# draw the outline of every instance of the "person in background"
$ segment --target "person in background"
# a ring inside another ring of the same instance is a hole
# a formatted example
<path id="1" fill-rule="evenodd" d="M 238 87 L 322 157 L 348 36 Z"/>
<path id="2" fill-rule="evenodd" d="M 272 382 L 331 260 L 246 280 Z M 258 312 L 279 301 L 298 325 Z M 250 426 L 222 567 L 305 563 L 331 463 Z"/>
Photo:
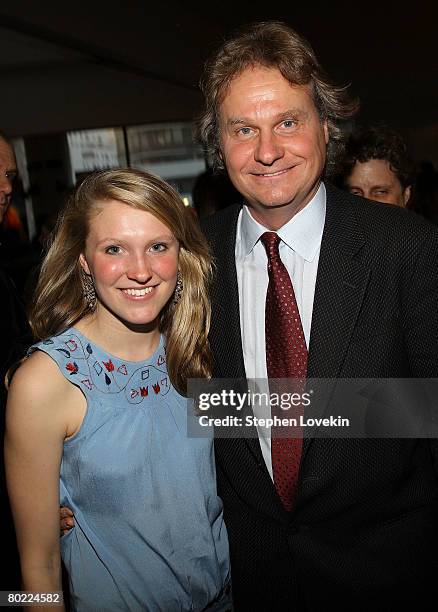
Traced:
<path id="1" fill-rule="evenodd" d="M 10 204 L 12 198 L 13 186 L 14 181 L 17 175 L 17 168 L 14 151 L 11 145 L 4 134 L 0 131 L 0 225 L 2 222 L 5 214 Z"/>
<path id="2" fill-rule="evenodd" d="M 76 189 L 61 217 L 53 241 L 42 266 L 30 318 L 34 336 L 40 340 L 13 376 L 8 395 L 5 449 L 7 479 L 20 553 L 24 589 L 36 592 L 61 591 L 61 555 L 68 574 L 71 610 L 186 611 L 223 611 L 231 609 L 228 543 L 220 499 L 217 495 L 212 438 L 194 439 L 187 437 L 187 379 L 210 376 L 210 353 L 207 337 L 211 312 L 206 287 L 212 269 L 207 246 L 192 216 L 188 214 L 178 194 L 161 179 L 136 170 L 116 170 L 92 174 Z M 75 528 L 59 541 L 59 501 L 75 512 Z M 29 523 L 26 510 L 32 506 L 35 518 Z"/>
<path id="3" fill-rule="evenodd" d="M 407 206 L 411 197 L 413 178 L 413 170 L 412 163 L 408 155 L 406 144 L 398 133 L 385 127 L 378 127 L 377 126 L 358 129 L 350 135 L 346 145 L 345 155 L 340 166 L 340 185 L 351 193 L 368 199 L 403 207 Z"/>
<path id="4" fill-rule="evenodd" d="M 0 331 L 1 335 L 0 350 L 0 374 L 2 382 L 7 370 L 21 355 L 24 346 L 29 339 L 28 334 L 29 330 L 23 306 L 18 296 L 13 283 L 2 267 L 1 254 L 2 252 L 0 248 L 0 278 L 2 301 L 0 316 Z M 17 175 L 17 167 L 14 152 L 12 146 L 4 134 L 0 131 L 0 226 L 6 215 L 12 199 L 14 182 Z M 2 398 L 4 398 L 4 390 L 2 385 Z"/>
<path id="5" fill-rule="evenodd" d="M 0 438 L 3 443 L 4 431 L 4 420 L 6 401 L 6 390 L 3 382 L 8 369 L 24 355 L 32 340 L 31 334 L 24 308 L 15 286 L 9 275 L 3 267 L 2 249 L 0 244 L 0 404 Z M 20 588 L 20 576 L 14 529 L 12 521 L 6 489 L 3 458 L 3 453 L 1 453 L 0 470 L 0 522 L 2 526 L 2 553 L 7 560 L 0 574 L 0 590 L 11 590 Z M 0 132 L 0 225 L 2 224 L 12 200 L 15 180 L 17 176 L 17 166 L 13 148 L 3 132 Z"/>

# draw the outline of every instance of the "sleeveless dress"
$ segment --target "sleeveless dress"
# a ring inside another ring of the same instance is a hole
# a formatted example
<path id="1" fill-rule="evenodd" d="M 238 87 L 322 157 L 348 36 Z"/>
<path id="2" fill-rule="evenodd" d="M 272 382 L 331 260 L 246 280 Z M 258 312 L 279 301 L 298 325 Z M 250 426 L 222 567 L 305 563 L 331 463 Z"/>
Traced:
<path id="1" fill-rule="evenodd" d="M 81 390 L 87 400 L 87 411 L 80 429 L 73 437 L 65 441 L 60 474 L 60 504 L 71 508 L 75 516 L 75 527 L 61 539 L 61 555 L 68 572 L 72 611 L 173 611 L 230 610 L 229 563 L 228 540 L 223 518 L 222 503 L 217 495 L 213 445 L 211 439 L 187 438 L 187 401 L 172 387 L 167 373 L 163 337 L 156 352 L 146 362 L 127 362 L 107 353 L 91 342 L 73 327 L 58 335 L 35 345 L 30 350 L 42 350 L 56 362 L 63 375 Z"/>

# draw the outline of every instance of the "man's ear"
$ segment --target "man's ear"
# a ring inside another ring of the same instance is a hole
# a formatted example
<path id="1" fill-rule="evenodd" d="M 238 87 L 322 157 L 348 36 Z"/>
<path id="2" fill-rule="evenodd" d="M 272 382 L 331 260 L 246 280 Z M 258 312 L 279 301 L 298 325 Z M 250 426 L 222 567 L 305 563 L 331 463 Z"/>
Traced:
<path id="1" fill-rule="evenodd" d="M 225 161 L 222 150 L 221 143 L 219 143 L 219 145 L 217 149 L 217 154 L 219 159 L 221 163 L 223 168 L 225 169 L 226 167 Z"/>
<path id="2" fill-rule="evenodd" d="M 325 139 L 326 146 L 328 144 L 329 140 L 329 132 L 327 120 L 325 119 L 323 123 L 323 127 Z"/>
<path id="3" fill-rule="evenodd" d="M 87 262 L 85 257 L 83 253 L 81 253 L 79 257 L 79 262 L 82 268 L 86 274 L 90 275 L 91 273 Z"/>
<path id="4" fill-rule="evenodd" d="M 404 190 L 403 195 L 403 199 L 405 207 L 406 206 L 411 196 L 411 186 L 407 186 Z"/>

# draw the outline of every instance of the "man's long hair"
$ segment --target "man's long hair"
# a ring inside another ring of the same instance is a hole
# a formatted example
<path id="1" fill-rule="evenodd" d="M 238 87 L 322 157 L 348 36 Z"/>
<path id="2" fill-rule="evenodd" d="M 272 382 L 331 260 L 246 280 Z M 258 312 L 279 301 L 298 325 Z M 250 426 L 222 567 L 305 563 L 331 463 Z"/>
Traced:
<path id="1" fill-rule="evenodd" d="M 231 81 L 249 67 L 260 66 L 278 69 L 284 78 L 293 85 L 308 86 L 319 114 L 321 121 L 327 120 L 329 135 L 329 143 L 327 153 L 327 170 L 331 171 L 343 147 L 344 135 L 341 125 L 355 114 L 359 106 L 357 100 L 350 100 L 344 87 L 340 87 L 333 84 L 322 69 L 310 44 L 290 27 L 280 22 L 272 21 L 254 23 L 247 26 L 223 44 L 215 54 L 206 62 L 200 86 L 205 98 L 205 109 L 197 123 L 197 134 L 214 169 L 223 169 L 224 166 L 220 150 L 219 123 L 218 117 L 219 107 L 225 96 Z"/>

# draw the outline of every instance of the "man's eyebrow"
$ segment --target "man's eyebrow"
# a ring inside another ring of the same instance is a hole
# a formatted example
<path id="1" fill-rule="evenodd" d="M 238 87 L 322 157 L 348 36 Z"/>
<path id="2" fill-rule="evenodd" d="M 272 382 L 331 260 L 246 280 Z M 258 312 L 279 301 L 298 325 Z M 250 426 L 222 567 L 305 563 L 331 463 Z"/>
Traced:
<path id="1" fill-rule="evenodd" d="M 227 122 L 227 124 L 231 126 L 236 125 L 240 125 L 249 123 L 249 121 L 246 121 L 245 118 L 235 117 L 237 118 L 229 118 Z"/>
<path id="2" fill-rule="evenodd" d="M 306 118 L 310 115 L 309 114 L 308 112 L 304 110 L 299 108 L 294 108 L 296 109 L 290 109 L 278 114 L 276 118 L 278 121 L 294 118 Z"/>
<path id="3" fill-rule="evenodd" d="M 277 114 L 274 118 L 274 121 L 280 121 L 288 119 L 297 119 L 307 118 L 309 114 L 308 112 L 302 109 L 298 108 L 290 109 Z M 230 117 L 226 123 L 231 126 L 238 125 L 249 125 L 255 120 L 244 117 Z"/>

